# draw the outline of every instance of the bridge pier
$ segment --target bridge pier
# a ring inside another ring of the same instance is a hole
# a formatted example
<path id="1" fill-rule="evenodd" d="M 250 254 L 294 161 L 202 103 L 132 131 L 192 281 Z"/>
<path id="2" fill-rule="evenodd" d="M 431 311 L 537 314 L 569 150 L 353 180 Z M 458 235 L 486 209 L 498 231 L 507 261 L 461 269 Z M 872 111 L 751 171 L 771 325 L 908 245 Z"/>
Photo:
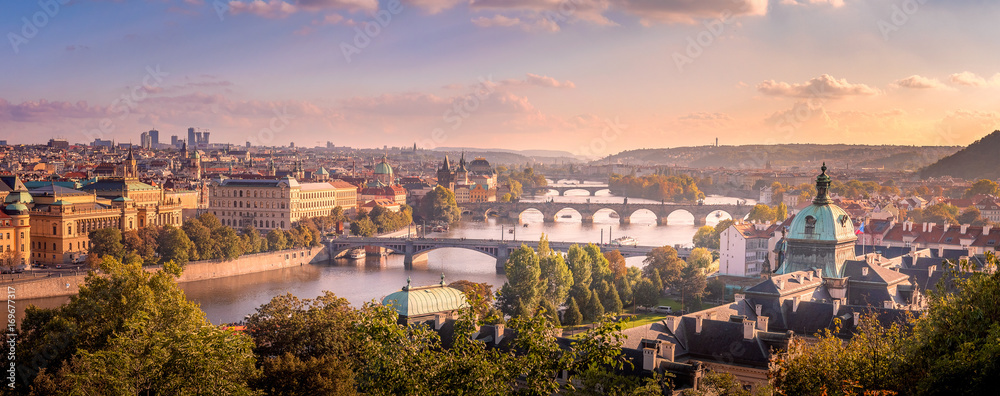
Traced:
<path id="1" fill-rule="evenodd" d="M 669 225 L 668 218 L 667 216 L 661 216 L 657 218 L 657 225 L 661 226 L 665 226 Z"/>
<path id="2" fill-rule="evenodd" d="M 545 215 L 543 218 L 543 222 L 546 223 L 555 223 L 556 221 L 556 215 Z"/>
<path id="3" fill-rule="evenodd" d="M 404 255 L 404 268 L 408 269 L 412 269 L 414 263 L 426 263 L 428 260 L 428 254 L 424 253 L 414 254 L 407 251 Z"/>
<path id="4" fill-rule="evenodd" d="M 694 216 L 694 225 L 697 226 L 702 226 L 707 225 L 707 221 L 705 216 Z"/>
<path id="5" fill-rule="evenodd" d="M 592 214 L 585 213 L 581 213 L 582 219 L 582 223 L 586 224 L 590 224 L 594 223 L 594 215 Z"/>
<path id="6" fill-rule="evenodd" d="M 620 215 L 619 219 L 619 223 L 622 225 L 627 225 L 631 223 L 630 216 L 628 216 Z"/>
<path id="7" fill-rule="evenodd" d="M 505 265 L 509 257 L 509 252 L 508 248 L 506 244 L 502 244 L 497 248 L 496 269 L 497 273 L 505 273 Z"/>

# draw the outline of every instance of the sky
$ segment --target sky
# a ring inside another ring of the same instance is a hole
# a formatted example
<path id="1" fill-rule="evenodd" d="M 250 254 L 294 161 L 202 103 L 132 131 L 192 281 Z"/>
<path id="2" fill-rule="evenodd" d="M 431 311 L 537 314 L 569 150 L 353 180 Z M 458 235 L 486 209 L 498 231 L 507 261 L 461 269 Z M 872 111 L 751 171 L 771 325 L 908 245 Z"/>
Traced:
<path id="1" fill-rule="evenodd" d="M 88 143 L 97 138 L 138 143 L 141 131 L 159 129 L 161 143 L 174 134 L 185 139 L 188 126 L 211 131 L 213 143 L 314 146 L 327 144 L 357 147 L 408 146 L 563 150 L 594 158 L 629 149 L 721 144 L 830 143 L 922 145 L 967 145 L 1000 127 L 1000 44 L 996 29 L 1000 3 L 986 0 L 127 0 L 33 0 L 2 3 L 0 14 L 0 138 L 12 143 L 42 143 L 53 137 Z"/>

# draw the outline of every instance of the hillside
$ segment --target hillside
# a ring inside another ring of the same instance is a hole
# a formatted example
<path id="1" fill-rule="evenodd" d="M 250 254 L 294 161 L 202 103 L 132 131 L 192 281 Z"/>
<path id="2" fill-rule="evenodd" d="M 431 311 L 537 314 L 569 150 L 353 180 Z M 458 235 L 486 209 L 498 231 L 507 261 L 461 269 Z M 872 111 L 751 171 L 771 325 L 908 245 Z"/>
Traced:
<path id="1" fill-rule="evenodd" d="M 969 180 L 988 179 L 995 180 L 1000 179 L 1000 130 L 997 130 L 952 155 L 944 158 L 919 171 L 922 178 L 949 176 Z"/>
<path id="2" fill-rule="evenodd" d="M 962 147 L 922 146 L 877 146 L 837 144 L 833 145 L 813 144 L 782 144 L 776 145 L 717 146 L 682 147 L 666 149 L 647 149 L 626 151 L 595 162 L 595 164 L 608 163 L 626 163 L 634 165 L 666 165 L 701 168 L 762 169 L 769 163 L 776 169 L 808 168 L 825 161 L 838 167 L 861 168 L 877 168 L 893 171 L 917 170 L 958 151 Z"/>

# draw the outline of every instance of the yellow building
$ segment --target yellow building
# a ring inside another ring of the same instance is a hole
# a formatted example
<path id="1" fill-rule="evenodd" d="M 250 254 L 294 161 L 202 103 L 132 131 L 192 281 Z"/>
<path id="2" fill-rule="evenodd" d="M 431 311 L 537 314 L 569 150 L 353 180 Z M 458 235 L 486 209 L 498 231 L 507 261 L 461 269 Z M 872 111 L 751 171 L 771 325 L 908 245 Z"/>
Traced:
<path id="1" fill-rule="evenodd" d="M 89 193 L 53 185 L 31 191 L 33 200 L 29 213 L 31 229 L 31 261 L 35 263 L 48 264 L 55 264 L 81 261 L 89 249 L 89 232 L 105 228 L 116 228 L 122 231 L 139 229 L 139 212 L 133 200 L 126 197 L 118 197 L 112 200 L 105 200 Z"/>
<path id="2" fill-rule="evenodd" d="M 357 190 L 351 185 L 336 185 L 330 182 L 300 183 L 294 178 L 287 176 L 281 179 L 233 179 L 214 181 L 210 187 L 209 211 L 224 224 L 238 229 L 247 225 L 263 230 L 278 229 L 289 230 L 293 223 L 305 218 L 328 216 L 334 207 L 339 205 L 346 211 L 353 211 L 357 206 Z"/>

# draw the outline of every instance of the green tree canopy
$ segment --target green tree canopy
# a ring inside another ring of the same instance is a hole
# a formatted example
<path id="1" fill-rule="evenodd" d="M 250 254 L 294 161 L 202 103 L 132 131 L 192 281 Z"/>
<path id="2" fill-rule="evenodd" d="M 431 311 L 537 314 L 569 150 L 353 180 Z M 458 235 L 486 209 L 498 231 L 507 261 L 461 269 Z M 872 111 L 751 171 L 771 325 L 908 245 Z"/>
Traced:
<path id="1" fill-rule="evenodd" d="M 419 213 L 425 220 L 432 221 L 440 221 L 448 223 L 453 223 L 461 220 L 461 211 L 458 207 L 454 193 L 448 189 L 439 185 L 425 195 L 421 200 L 419 208 Z"/>

